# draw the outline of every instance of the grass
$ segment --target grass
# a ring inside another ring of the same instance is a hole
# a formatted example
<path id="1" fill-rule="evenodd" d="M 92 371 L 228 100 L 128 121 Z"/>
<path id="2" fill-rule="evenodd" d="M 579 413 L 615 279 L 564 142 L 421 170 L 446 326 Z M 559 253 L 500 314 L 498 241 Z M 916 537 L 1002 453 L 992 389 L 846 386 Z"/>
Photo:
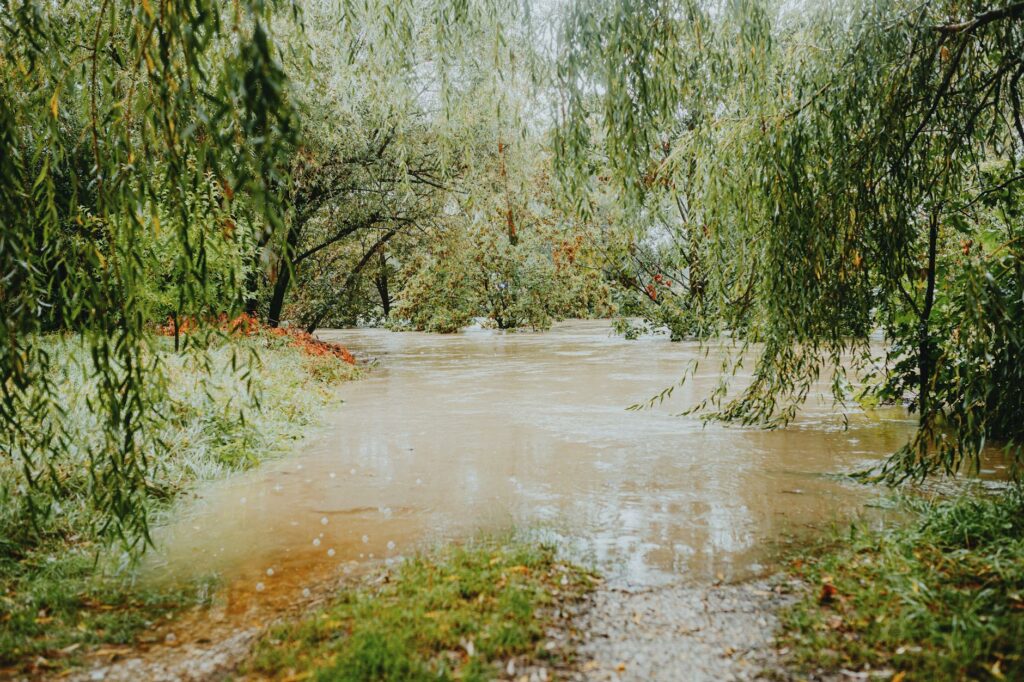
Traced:
<path id="1" fill-rule="evenodd" d="M 897 680 L 1024 679 L 1024 492 L 1013 490 L 996 497 L 970 496 L 947 502 L 908 502 L 918 521 L 901 531 L 873 532 L 855 528 L 842 541 L 794 560 L 792 571 L 814 588 L 784 614 L 781 644 L 790 648 L 792 661 L 805 670 L 889 669 Z"/>
<path id="2" fill-rule="evenodd" d="M 331 605 L 298 622 L 277 626 L 260 641 L 245 673 L 276 678 L 326 680 L 493 680 L 514 658 L 517 666 L 550 663 L 560 655 L 544 646 L 546 628 L 556 625 L 559 606 L 577 600 L 595 584 L 593 575 L 571 564 L 559 562 L 551 546 L 490 541 L 446 549 L 438 554 L 410 559 L 379 585 L 367 585 L 342 592 Z"/>
<path id="3" fill-rule="evenodd" d="M 3 561 L 1 583 L 4 591 L 0 600 L 0 652 L 5 667 L 0 667 L 0 674 L 56 672 L 81 662 L 84 654 L 99 645 L 131 643 L 138 632 L 175 613 L 184 606 L 201 603 L 209 591 L 201 584 L 160 591 L 132 587 L 125 578 L 96 571 L 96 555 L 86 547 L 69 545 L 60 548 L 51 546 L 52 553 L 35 552 L 16 561 Z"/>
<path id="4" fill-rule="evenodd" d="M 85 447 L 70 450 L 58 464 L 67 474 L 62 491 L 50 491 L 51 514 L 34 527 L 20 512 L 25 492 L 19 469 L 8 459 L 0 461 L 0 674 L 55 672 L 78 663 L 90 647 L 131 643 L 140 631 L 183 608 L 202 603 L 210 592 L 208 581 L 162 590 L 144 589 L 133 583 L 133 565 L 120 549 L 100 541 L 99 518 L 90 503 Z M 174 500 L 198 481 L 219 478 L 283 453 L 315 423 L 321 410 L 334 399 L 329 385 L 353 375 L 351 367 L 332 355 L 310 355 L 283 338 L 261 335 L 224 341 L 206 350 L 179 354 L 161 350 L 166 378 L 159 437 L 170 444 L 150 482 L 149 513 L 158 522 L 174 512 Z M 67 423 L 75 443 L 86 444 L 98 429 L 86 401 L 91 389 L 87 361 L 74 337 L 54 337 L 51 341 L 67 407 Z M 258 351 L 258 362 L 238 362 Z"/>

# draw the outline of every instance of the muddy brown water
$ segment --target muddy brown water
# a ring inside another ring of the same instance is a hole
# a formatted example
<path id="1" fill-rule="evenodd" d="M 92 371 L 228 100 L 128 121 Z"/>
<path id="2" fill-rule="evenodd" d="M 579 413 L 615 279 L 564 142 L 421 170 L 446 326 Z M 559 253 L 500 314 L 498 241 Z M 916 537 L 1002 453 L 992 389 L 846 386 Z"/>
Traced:
<path id="1" fill-rule="evenodd" d="M 715 357 L 700 361 L 703 370 L 662 406 L 639 412 L 625 410 L 675 382 L 699 348 L 657 337 L 628 341 L 612 335 L 608 322 L 563 322 L 547 333 L 502 333 L 482 330 L 447 336 L 367 330 L 324 331 L 320 334 L 379 364 L 364 379 L 341 387 L 341 402 L 292 456 L 201 489 L 179 520 L 158 532 L 154 573 L 184 578 L 215 572 L 225 577 L 240 608 L 251 600 L 286 598 L 323 577 L 391 561 L 432 544 L 515 527 L 531 529 L 617 580 L 642 585 L 678 580 L 738 579 L 769 571 L 779 541 L 869 513 L 884 492 L 833 476 L 868 466 L 903 444 L 913 425 L 902 410 L 847 412 L 847 429 L 829 400 L 812 400 L 795 426 L 775 431 L 715 425 L 676 415 L 714 385 Z"/>

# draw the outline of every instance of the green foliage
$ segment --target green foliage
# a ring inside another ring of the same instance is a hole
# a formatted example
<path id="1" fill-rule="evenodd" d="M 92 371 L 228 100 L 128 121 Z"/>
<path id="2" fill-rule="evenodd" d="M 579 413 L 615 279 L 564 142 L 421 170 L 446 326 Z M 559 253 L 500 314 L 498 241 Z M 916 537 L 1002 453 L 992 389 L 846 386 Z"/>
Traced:
<path id="1" fill-rule="evenodd" d="M 202 585 L 156 591 L 140 588 L 123 564 L 127 558 L 104 544 L 107 509 L 97 504 L 88 467 L 90 441 L 102 437 L 97 423 L 103 418 L 88 407 L 88 398 L 96 389 L 96 379 L 86 371 L 88 346 L 74 339 L 49 337 L 45 346 L 54 362 L 51 378 L 67 405 L 64 428 L 74 445 L 49 457 L 61 488 L 47 491 L 50 514 L 37 516 L 34 525 L 25 524 L 20 506 L 32 492 L 10 462 L 0 462 L 0 624 L 0 666 L 31 665 L 38 654 L 51 660 L 56 667 L 70 663 L 89 645 L 100 643 L 130 643 L 135 633 L 149 622 L 190 604 L 207 593 Z M 160 349 L 167 376 L 164 393 L 154 407 L 159 438 L 167 444 L 165 455 L 153 470 L 144 500 L 146 517 L 159 519 L 173 511 L 173 500 L 200 480 L 215 479 L 284 453 L 333 398 L 331 383 L 351 376 L 352 367 L 332 356 L 312 358 L 276 337 L 257 336 L 183 354 Z M 261 361 L 253 365 L 240 362 L 239 358 L 258 349 Z M 61 654 L 60 648 L 80 646 Z"/>
<path id="2" fill-rule="evenodd" d="M 834 373 L 833 392 L 842 401 L 851 382 L 882 366 L 870 380 L 887 399 L 905 401 L 920 415 L 921 431 L 891 462 L 885 473 L 897 478 L 974 463 L 987 440 L 998 440 L 1020 455 L 1019 383 L 1011 356 L 1019 352 L 1018 208 L 1006 203 L 1021 180 L 1024 4 L 999 1 L 965 8 L 956 2 L 854 1 L 787 9 L 754 0 L 721 4 L 678 0 L 602 3 L 578 0 L 568 10 L 559 60 L 559 82 L 565 92 L 555 137 L 559 174 L 582 211 L 606 201 L 610 192 L 624 203 L 626 229 L 612 253 L 615 280 L 624 285 L 623 313 L 644 315 L 650 325 L 668 327 L 674 337 L 738 336 L 737 357 L 757 349 L 752 379 L 734 390 L 728 375 L 698 408 L 712 418 L 773 425 L 789 422 L 821 376 Z M 887 359 L 872 358 L 871 334 L 880 327 L 891 345 Z M 961 264 L 958 241 L 989 245 L 970 252 L 975 262 Z M 1009 168 L 997 183 L 986 169 L 992 165 Z M 655 275 L 674 282 L 666 292 Z"/>
<path id="3" fill-rule="evenodd" d="M 584 235 L 535 224 L 520 231 L 514 244 L 508 239 L 504 226 L 483 225 L 470 226 L 467 234 L 445 234 L 434 247 L 434 253 L 423 255 L 410 263 L 405 287 L 401 290 L 394 314 L 395 320 L 405 320 L 411 328 L 439 332 L 455 332 L 479 317 L 500 329 L 524 327 L 547 329 L 553 321 L 573 317 L 590 317 L 606 315 L 610 312 L 609 292 L 597 268 L 586 263 L 595 259 L 583 244 Z"/>
<path id="4" fill-rule="evenodd" d="M 77 445 L 66 427 L 61 387 L 53 382 L 51 354 L 39 334 L 54 327 L 81 332 L 87 346 L 88 372 L 96 379 L 87 405 L 98 418 L 86 459 L 94 504 L 103 511 L 102 533 L 133 547 L 149 535 L 143 510 L 153 468 L 167 452 L 157 433 L 160 420 L 155 408 L 163 389 L 162 369 L 147 326 L 155 314 L 171 307 L 177 318 L 223 312 L 241 304 L 240 289 L 233 286 L 227 301 L 209 262 L 220 249 L 231 249 L 239 233 L 228 226 L 233 197 L 242 197 L 260 216 L 260 229 L 272 231 L 282 224 L 280 194 L 296 127 L 276 49 L 267 31 L 274 12 L 286 4 L 261 0 L 141 3 L 123 1 L 47 3 L 8 0 L 0 8 L 0 139 L 3 143 L 0 166 L 0 266 L 4 319 L 0 336 L 0 425 L 3 466 L 19 468 L 30 491 L 65 485 L 52 457 Z M 45 498 L 24 491 L 20 499 L 34 513 L 45 513 Z M 153 292 L 154 279 L 167 282 L 161 291 Z M 162 231 L 173 232 L 175 238 L 164 241 Z M 238 268 L 228 268 L 225 277 L 230 280 Z"/>
<path id="5" fill-rule="evenodd" d="M 278 626 L 260 640 L 249 671 L 268 676 L 305 675 L 317 680 L 364 680 L 493 679 L 509 658 L 542 661 L 556 655 L 541 647 L 546 628 L 555 623 L 557 606 L 575 601 L 592 588 L 594 577 L 577 567 L 556 561 L 554 548 L 513 543 L 482 542 L 450 549 L 437 556 L 420 556 L 409 560 L 380 583 L 343 590 L 332 604 L 299 622 Z"/>
<path id="6" fill-rule="evenodd" d="M 843 669 L 886 668 L 904 672 L 907 680 L 956 679 L 1018 679 L 1024 671 L 1024 494 L 1017 489 L 999 498 L 966 497 L 960 500 L 932 503 L 910 503 L 917 519 L 910 528 L 884 534 L 855 528 L 832 549 L 815 552 L 794 562 L 793 571 L 811 586 L 800 602 L 784 614 L 783 644 L 791 648 L 793 661 L 807 669 Z"/>
<path id="7" fill-rule="evenodd" d="M 167 379 L 153 405 L 155 435 L 164 445 L 164 455 L 154 466 L 141 502 L 148 517 L 166 508 L 167 503 L 194 481 L 213 478 L 244 468 L 286 449 L 288 442 L 303 436 L 303 429 L 331 395 L 319 376 L 332 380 L 352 370 L 337 358 L 316 358 L 317 362 L 344 365 L 345 369 L 310 371 L 311 360 L 299 350 L 281 346 L 277 338 L 256 337 L 177 355 L 166 349 L 159 351 Z M 48 379 L 60 388 L 65 407 L 62 427 L 71 441 L 64 450 L 51 453 L 48 462 L 57 487 L 34 492 L 13 462 L 0 462 L 0 487 L 7 501 L 0 522 L 0 541 L 10 556 L 48 542 L 99 541 L 105 537 L 106 510 L 98 500 L 88 462 L 96 441 L 102 439 L 101 418 L 89 404 L 99 381 L 89 372 L 88 346 L 75 338 L 50 337 L 46 349 L 55 362 Z M 34 524 L 25 524 L 21 506 L 39 495 L 52 513 L 37 515 Z M 254 366 L 244 362 L 251 353 L 261 351 L 263 360 Z"/>

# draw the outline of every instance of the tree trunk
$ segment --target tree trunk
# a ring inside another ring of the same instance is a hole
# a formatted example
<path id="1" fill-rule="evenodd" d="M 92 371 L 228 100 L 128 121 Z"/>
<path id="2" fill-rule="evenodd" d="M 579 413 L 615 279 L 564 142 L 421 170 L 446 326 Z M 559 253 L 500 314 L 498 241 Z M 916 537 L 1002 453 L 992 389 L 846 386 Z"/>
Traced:
<path id="1" fill-rule="evenodd" d="M 387 259 L 385 251 L 382 249 L 378 256 L 379 268 L 377 276 L 375 280 L 375 285 L 379 294 L 383 311 L 384 318 L 388 318 L 390 314 L 391 304 L 391 300 L 389 290 L 389 284 L 387 274 L 386 263 Z"/>
<path id="2" fill-rule="evenodd" d="M 935 290 L 937 243 L 939 230 L 938 213 L 934 213 L 931 218 L 929 228 L 928 264 L 927 269 L 927 283 L 924 303 L 919 321 L 919 356 L 918 361 L 919 377 L 919 394 L 918 403 L 921 423 L 925 421 L 930 399 L 929 393 L 932 369 L 931 348 L 929 321 L 934 302 Z"/>
<path id="3" fill-rule="evenodd" d="M 268 312 L 267 322 L 270 327 L 275 328 L 280 325 L 284 301 L 290 281 L 291 270 L 291 266 L 288 262 L 283 262 L 282 267 L 274 284 L 273 293 Z"/>
<path id="4" fill-rule="evenodd" d="M 280 326 L 282 312 L 294 265 L 293 259 L 302 229 L 303 222 L 296 219 L 288 230 L 284 251 L 281 255 L 276 278 L 267 317 L 267 324 L 272 328 Z"/>

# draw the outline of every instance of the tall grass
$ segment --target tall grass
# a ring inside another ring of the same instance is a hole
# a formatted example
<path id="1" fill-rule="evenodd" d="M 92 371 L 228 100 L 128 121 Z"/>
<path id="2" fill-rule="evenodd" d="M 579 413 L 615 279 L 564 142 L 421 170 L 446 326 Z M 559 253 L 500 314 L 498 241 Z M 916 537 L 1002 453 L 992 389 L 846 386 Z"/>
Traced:
<path id="1" fill-rule="evenodd" d="M 906 529 L 881 533 L 854 529 L 849 536 L 827 551 L 809 554 L 795 561 L 792 569 L 814 588 L 786 614 L 783 642 L 792 648 L 794 661 L 808 669 L 890 669 L 906 680 L 965 679 L 1024 679 L 1024 492 L 1016 488 L 997 497 L 968 496 L 952 501 L 907 503 L 919 520 Z"/>

